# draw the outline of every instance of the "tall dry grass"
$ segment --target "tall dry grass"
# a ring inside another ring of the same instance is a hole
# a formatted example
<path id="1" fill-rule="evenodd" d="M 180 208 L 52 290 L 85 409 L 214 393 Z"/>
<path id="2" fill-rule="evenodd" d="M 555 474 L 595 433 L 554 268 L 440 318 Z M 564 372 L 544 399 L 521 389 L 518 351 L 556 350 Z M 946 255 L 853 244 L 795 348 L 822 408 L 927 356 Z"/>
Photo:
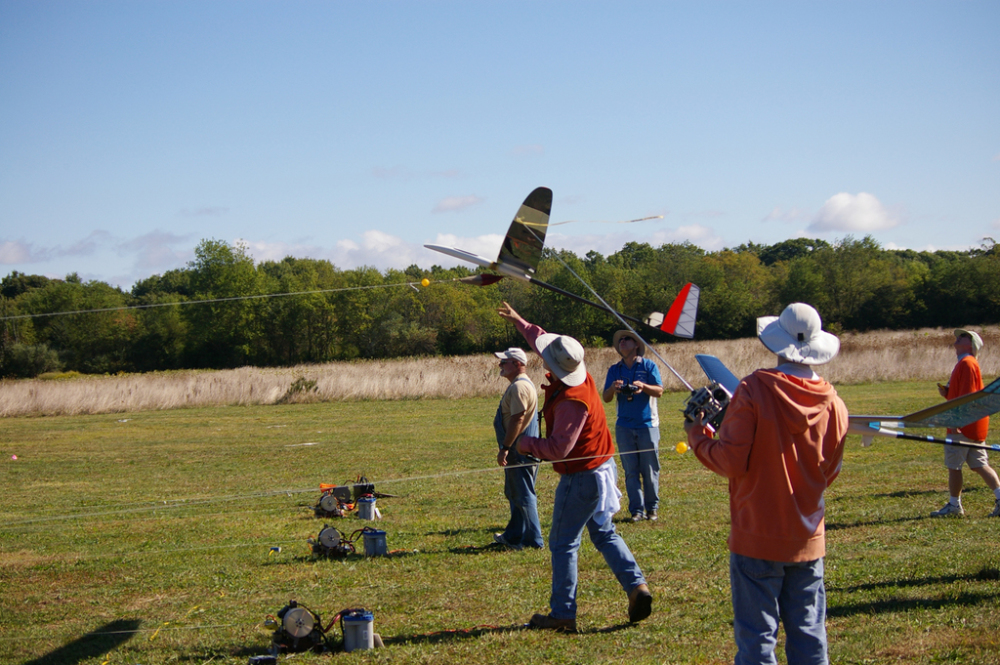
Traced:
<path id="1" fill-rule="evenodd" d="M 507 384 L 498 375 L 497 360 L 490 354 L 476 356 L 344 362 L 281 368 L 246 368 L 218 371 L 190 371 L 78 378 L 70 380 L 9 380 L 0 382 L 0 413 L 1 417 L 117 413 L 192 407 L 326 401 L 480 397 L 498 395 Z M 913 331 L 885 331 L 843 334 L 841 355 L 819 370 L 826 379 L 839 384 L 872 383 L 890 381 L 946 379 L 955 361 L 952 330 L 928 329 Z M 775 360 L 756 338 L 728 341 L 695 341 L 656 346 L 658 352 L 689 382 L 697 387 L 705 382 L 694 356 L 700 352 L 720 357 L 737 376 L 743 376 L 760 367 L 773 366 Z M 1000 374 L 1000 328 L 979 329 L 985 344 L 979 358 L 985 379 Z M 601 384 L 607 370 L 619 357 L 611 348 L 588 349 L 587 368 Z M 539 384 L 545 372 L 534 354 L 529 358 L 529 375 Z M 681 383 L 661 366 L 665 384 L 669 390 L 683 390 Z"/>

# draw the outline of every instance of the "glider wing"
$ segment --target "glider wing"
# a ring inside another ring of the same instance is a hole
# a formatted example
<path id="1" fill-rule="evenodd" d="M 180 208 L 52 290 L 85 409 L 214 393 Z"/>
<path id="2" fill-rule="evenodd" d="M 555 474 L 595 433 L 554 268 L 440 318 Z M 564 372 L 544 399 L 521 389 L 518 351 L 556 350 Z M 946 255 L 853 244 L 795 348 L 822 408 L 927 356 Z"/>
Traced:
<path id="1" fill-rule="evenodd" d="M 517 277 L 529 277 L 536 272 L 542 252 L 552 204 L 552 191 L 545 187 L 538 187 L 529 194 L 520 207 L 511 224 L 504 240 L 496 263 L 501 272 Z"/>
<path id="2" fill-rule="evenodd" d="M 981 390 L 905 416 L 901 419 L 905 427 L 936 427 L 959 428 L 994 414 L 1000 411 L 1000 377 Z"/>
<path id="3" fill-rule="evenodd" d="M 490 260 L 472 253 L 456 248 L 431 244 L 426 244 L 425 247 L 432 250 L 445 254 L 476 265 L 488 269 L 492 268 L 494 264 Z"/>

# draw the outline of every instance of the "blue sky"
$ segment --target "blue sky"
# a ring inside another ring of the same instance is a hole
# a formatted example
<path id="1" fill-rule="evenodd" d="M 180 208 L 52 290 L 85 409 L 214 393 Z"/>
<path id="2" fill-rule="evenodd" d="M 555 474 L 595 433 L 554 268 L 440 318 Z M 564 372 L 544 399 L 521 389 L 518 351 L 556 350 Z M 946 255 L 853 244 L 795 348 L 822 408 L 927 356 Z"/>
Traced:
<path id="1" fill-rule="evenodd" d="M 243 241 L 257 260 L 303 257 L 326 258 L 343 268 L 454 265 L 453 259 L 422 248 L 423 243 L 447 244 L 493 257 L 520 202 L 537 185 L 554 189 L 552 222 L 575 221 L 549 230 L 548 245 L 612 254 L 626 242 L 691 242 L 710 250 L 805 236 L 830 239 L 871 234 L 887 248 L 967 249 L 1000 232 L 1000 2 L 461 2 L 91 1 L 0 0 L 0 276 L 16 271 L 59 278 L 71 273 L 129 288 L 139 279 L 187 264 L 201 239 Z M 652 215 L 663 219 L 629 224 L 611 223 Z"/>

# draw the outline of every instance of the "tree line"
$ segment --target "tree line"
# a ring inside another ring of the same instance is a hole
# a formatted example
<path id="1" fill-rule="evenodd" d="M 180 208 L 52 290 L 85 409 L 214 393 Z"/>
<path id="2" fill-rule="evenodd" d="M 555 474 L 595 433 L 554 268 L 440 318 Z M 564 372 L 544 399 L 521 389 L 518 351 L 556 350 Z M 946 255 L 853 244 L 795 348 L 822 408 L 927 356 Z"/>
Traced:
<path id="1" fill-rule="evenodd" d="M 621 324 L 608 314 L 546 290 L 508 278 L 485 288 L 457 281 L 475 273 L 463 267 L 379 271 L 370 267 L 342 270 L 325 260 L 292 258 L 256 263 L 244 246 L 203 239 L 188 266 L 141 280 L 128 291 L 97 281 L 84 282 L 74 273 L 61 280 L 14 272 L 0 280 L 0 377 L 27 377 L 54 370 L 107 373 L 194 368 L 228 368 L 246 365 L 277 366 L 365 358 L 482 353 L 520 344 L 520 336 L 494 312 L 503 299 L 544 329 L 572 334 L 590 346 L 606 345 Z M 771 245 L 746 244 L 710 253 L 690 243 L 653 245 L 631 242 L 610 256 L 545 249 L 537 276 L 543 281 L 594 300 L 577 275 L 618 311 L 638 318 L 666 309 L 684 284 L 691 281 L 701 287 L 696 339 L 721 339 L 754 336 L 757 316 L 776 314 L 789 301 L 813 303 L 832 332 L 991 324 L 1000 322 L 1000 248 L 990 237 L 971 251 L 884 250 L 874 239 L 849 236 L 835 242 L 798 238 Z"/>

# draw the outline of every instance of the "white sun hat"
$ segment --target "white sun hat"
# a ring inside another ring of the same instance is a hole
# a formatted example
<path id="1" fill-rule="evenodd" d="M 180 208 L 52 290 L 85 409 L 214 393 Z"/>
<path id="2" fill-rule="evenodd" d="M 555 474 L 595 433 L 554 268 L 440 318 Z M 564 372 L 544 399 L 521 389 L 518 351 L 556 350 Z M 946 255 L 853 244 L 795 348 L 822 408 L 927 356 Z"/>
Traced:
<path id="1" fill-rule="evenodd" d="M 953 331 L 956 338 L 966 335 L 970 337 L 972 347 L 976 355 L 983 348 L 983 340 L 976 332 L 964 329 L 957 329 Z"/>
<path id="2" fill-rule="evenodd" d="M 786 307 L 779 317 L 761 317 L 757 319 L 757 333 L 760 340 L 768 349 L 786 360 L 807 365 L 818 365 L 826 363 L 833 359 L 839 352 L 840 342 L 836 336 L 822 330 L 822 321 L 817 311 L 810 305 L 803 303 L 792 303 Z"/>
<path id="3" fill-rule="evenodd" d="M 547 333 L 538 337 L 535 341 L 535 347 L 546 363 L 551 372 L 565 384 L 572 387 L 585 383 L 587 373 L 584 361 L 584 349 L 578 341 L 570 336 Z"/>

